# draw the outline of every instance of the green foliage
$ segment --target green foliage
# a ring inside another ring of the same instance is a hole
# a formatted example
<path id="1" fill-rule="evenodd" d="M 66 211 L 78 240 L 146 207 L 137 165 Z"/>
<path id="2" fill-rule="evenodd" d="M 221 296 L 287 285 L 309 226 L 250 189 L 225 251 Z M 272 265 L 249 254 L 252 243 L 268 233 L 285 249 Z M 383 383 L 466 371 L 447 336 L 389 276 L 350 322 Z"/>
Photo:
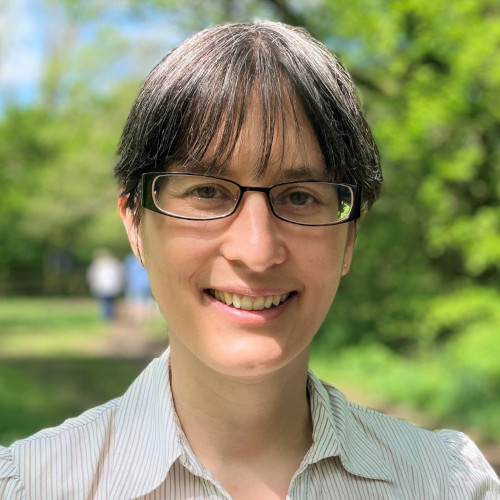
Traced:
<path id="1" fill-rule="evenodd" d="M 386 181 L 382 198 L 361 225 L 352 276 L 347 279 L 337 301 L 321 334 L 321 341 L 335 344 L 338 329 L 341 342 L 354 342 L 375 335 L 389 345 L 408 350 L 420 345 L 428 312 L 440 310 L 443 295 L 453 302 L 457 289 L 487 290 L 498 285 L 500 241 L 499 189 L 500 185 L 500 132 L 497 107 L 499 54 L 496 48 L 500 40 L 500 12 L 492 3 L 460 1 L 451 3 L 441 0 L 430 4 L 415 2 L 396 2 L 386 3 L 359 1 L 359 10 L 347 7 L 347 2 L 328 3 L 339 21 L 334 35 L 356 40 L 356 50 L 345 50 L 345 58 L 355 74 L 362 73 L 361 87 L 363 100 L 382 153 Z M 466 327 L 459 321 L 460 307 L 447 308 L 451 323 L 437 326 L 432 338 L 460 336 Z M 491 309 L 498 300 L 485 293 L 461 307 Z M 475 318 L 492 333 L 499 329 L 498 317 Z M 369 11 L 368 21 L 360 31 L 359 15 L 361 9 Z M 337 43 L 342 51 L 342 41 L 332 40 L 331 46 Z"/>
<path id="2" fill-rule="evenodd" d="M 75 102 L 66 108 L 50 112 L 43 108 L 8 110 L 0 126 L 0 162 L 4 167 L 0 172 L 3 192 L 0 198 L 0 227 L 3 237 L 0 242 L 0 283 L 18 279 L 19 271 L 41 275 L 45 271 L 47 255 L 55 250 L 69 251 L 77 261 L 85 265 L 95 247 L 108 246 L 123 255 L 127 250 L 127 244 L 116 207 L 118 191 L 112 173 L 114 154 L 120 131 L 131 100 L 129 87 L 125 86 L 109 101 L 95 99 L 79 109 Z"/>
<path id="3" fill-rule="evenodd" d="M 382 408 L 395 402 L 402 403 L 433 417 L 435 427 L 456 427 L 470 431 L 482 442 L 500 442 L 500 434 L 496 420 L 500 410 L 500 403 L 497 398 L 498 383 L 481 370 L 457 363 L 447 352 L 439 350 L 427 351 L 424 357 L 404 358 L 376 342 L 368 342 L 337 351 L 334 356 L 319 349 L 313 349 L 311 360 L 311 367 L 318 376 L 341 389 L 354 386 L 359 387 L 368 398 L 377 402 L 377 406 Z"/>

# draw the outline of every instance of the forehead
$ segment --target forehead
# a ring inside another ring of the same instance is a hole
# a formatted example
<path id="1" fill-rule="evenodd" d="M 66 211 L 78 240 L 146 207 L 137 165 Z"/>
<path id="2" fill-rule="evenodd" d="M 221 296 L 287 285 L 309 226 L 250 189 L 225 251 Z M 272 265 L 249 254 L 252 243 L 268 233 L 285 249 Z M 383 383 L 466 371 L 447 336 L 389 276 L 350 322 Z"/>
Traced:
<path id="1" fill-rule="evenodd" d="M 256 180 L 268 178 L 274 181 L 314 178 L 324 178 L 326 174 L 325 161 L 312 127 L 300 102 L 288 97 L 281 102 L 274 105 L 271 115 L 264 102 L 258 87 L 254 87 L 249 96 L 240 129 L 234 126 L 228 130 L 227 121 L 223 120 L 202 158 L 198 161 L 190 162 L 185 166 L 190 170 L 202 173 L 211 173 L 231 178 L 240 176 L 251 177 Z M 232 138 L 230 154 L 222 155 L 220 151 L 226 148 L 228 135 Z"/>

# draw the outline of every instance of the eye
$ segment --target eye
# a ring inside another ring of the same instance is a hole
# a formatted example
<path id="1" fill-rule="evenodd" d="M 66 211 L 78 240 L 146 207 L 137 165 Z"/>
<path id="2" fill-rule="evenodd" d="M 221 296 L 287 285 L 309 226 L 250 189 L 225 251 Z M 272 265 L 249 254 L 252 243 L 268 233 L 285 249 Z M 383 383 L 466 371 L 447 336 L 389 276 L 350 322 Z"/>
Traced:
<path id="1" fill-rule="evenodd" d="M 314 205 L 317 205 L 320 201 L 319 193 L 313 191 L 310 187 L 293 185 L 295 186 L 284 186 L 285 189 L 279 187 L 273 195 L 272 200 L 274 204 L 291 209 L 302 207 L 310 208 Z"/>
<path id="2" fill-rule="evenodd" d="M 231 192 L 225 185 L 219 184 L 196 184 L 186 188 L 184 196 L 186 198 L 194 198 L 202 200 L 225 200 L 234 198 Z"/>
<path id="3" fill-rule="evenodd" d="M 193 196 L 205 199 L 211 199 L 220 198 L 222 195 L 221 191 L 217 187 L 210 185 L 203 185 L 190 190 L 187 194 L 187 196 Z"/>
<path id="4" fill-rule="evenodd" d="M 300 206 L 301 205 L 305 205 L 305 204 L 314 202 L 314 198 L 308 193 L 303 191 L 293 191 L 295 192 L 290 192 L 288 195 L 288 200 L 291 204 Z"/>

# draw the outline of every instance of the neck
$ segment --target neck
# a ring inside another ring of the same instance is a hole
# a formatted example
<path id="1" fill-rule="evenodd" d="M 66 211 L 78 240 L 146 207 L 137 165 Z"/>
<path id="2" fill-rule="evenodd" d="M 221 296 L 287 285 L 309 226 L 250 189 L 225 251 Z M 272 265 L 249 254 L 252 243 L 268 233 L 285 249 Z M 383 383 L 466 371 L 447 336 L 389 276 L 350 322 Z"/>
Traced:
<path id="1" fill-rule="evenodd" d="M 307 364 L 308 352 L 304 353 L 287 365 L 272 373 L 249 378 L 227 376 L 210 369 L 193 356 L 185 347 L 173 341 L 171 350 L 172 389 L 176 410 L 183 429 L 194 452 L 204 465 L 242 460 L 247 461 L 255 457 L 289 454 L 297 454 L 299 464 L 309 447 L 312 439 L 312 426 L 307 395 Z"/>

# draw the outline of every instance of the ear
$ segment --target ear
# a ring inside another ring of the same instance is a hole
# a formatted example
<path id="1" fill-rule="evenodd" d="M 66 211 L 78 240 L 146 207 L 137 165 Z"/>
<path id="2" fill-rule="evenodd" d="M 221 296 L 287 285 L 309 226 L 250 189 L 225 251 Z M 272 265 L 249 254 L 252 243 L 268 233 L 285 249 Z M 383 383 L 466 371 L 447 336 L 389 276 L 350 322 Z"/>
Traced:
<path id="1" fill-rule="evenodd" d="M 349 224 L 348 231 L 344 253 L 342 272 L 342 276 L 345 276 L 349 272 L 352 260 L 357 233 L 362 217 L 356 220 Z"/>
<path id="2" fill-rule="evenodd" d="M 135 256 L 140 259 L 142 264 L 142 245 L 139 232 L 139 228 L 134 218 L 134 214 L 131 209 L 126 206 L 128 196 L 119 196 L 118 201 L 118 209 L 128 237 L 131 248 Z"/>

